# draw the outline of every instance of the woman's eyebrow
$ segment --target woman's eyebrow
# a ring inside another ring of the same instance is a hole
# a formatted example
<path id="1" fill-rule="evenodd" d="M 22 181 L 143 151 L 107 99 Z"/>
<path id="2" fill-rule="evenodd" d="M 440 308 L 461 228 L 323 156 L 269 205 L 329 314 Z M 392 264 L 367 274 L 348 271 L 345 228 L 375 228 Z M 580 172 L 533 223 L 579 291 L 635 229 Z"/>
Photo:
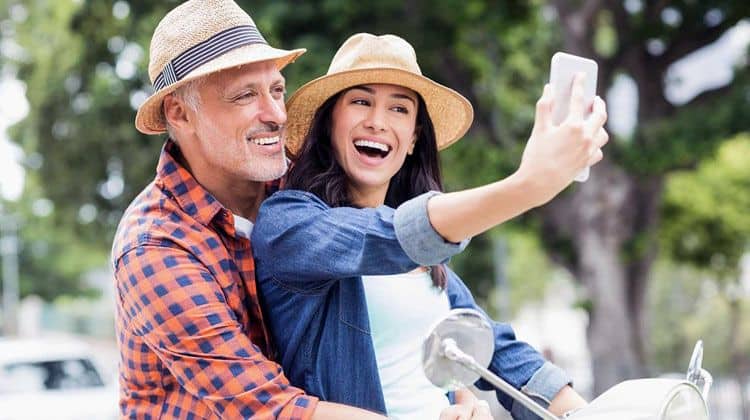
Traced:
<path id="1" fill-rule="evenodd" d="M 406 94 L 399 93 L 395 93 L 390 95 L 390 97 L 398 99 L 405 99 L 409 100 L 415 104 L 416 106 L 416 101 L 413 97 Z M 356 86 L 349 89 L 352 90 L 361 90 L 373 95 L 375 94 L 375 89 L 365 86 Z"/>
<path id="2" fill-rule="evenodd" d="M 368 93 L 373 94 L 375 93 L 375 90 L 371 88 L 364 86 L 357 86 L 353 87 L 349 90 L 362 90 Z"/>
<path id="3" fill-rule="evenodd" d="M 399 93 L 395 93 L 390 96 L 393 98 L 401 99 L 405 99 L 409 100 L 416 105 L 416 100 L 412 97 L 408 95 Z"/>

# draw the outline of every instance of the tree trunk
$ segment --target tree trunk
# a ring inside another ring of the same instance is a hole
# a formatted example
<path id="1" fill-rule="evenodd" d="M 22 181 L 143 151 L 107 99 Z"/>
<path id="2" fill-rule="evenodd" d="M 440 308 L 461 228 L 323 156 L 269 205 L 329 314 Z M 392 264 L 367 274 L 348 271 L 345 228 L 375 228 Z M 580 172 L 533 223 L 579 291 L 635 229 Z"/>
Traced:
<path id="1" fill-rule="evenodd" d="M 750 404 L 746 399 L 748 388 L 748 382 L 747 378 L 750 373 L 750 363 L 747 356 L 743 351 L 740 341 L 742 317 L 742 300 L 735 293 L 731 293 L 728 298 L 729 306 L 729 341 L 730 359 L 732 363 L 735 379 L 739 385 L 740 397 L 740 403 L 738 409 L 740 414 L 739 418 L 743 420 L 750 420 Z"/>
<path id="2" fill-rule="evenodd" d="M 585 286 L 592 304 L 587 334 L 592 357 L 595 396 L 622 380 L 646 375 L 644 336 L 644 302 L 648 277 L 656 252 L 655 238 L 650 233 L 658 223 L 658 205 L 661 195 L 662 178 L 643 180 L 627 174 L 620 168 L 606 160 L 592 168 L 592 177 L 572 194 L 558 198 L 544 210 L 547 233 L 570 238 L 575 257 L 568 266 L 574 274 Z"/>
<path id="3" fill-rule="evenodd" d="M 574 236 L 574 245 L 578 259 L 576 266 L 577 276 L 587 288 L 592 304 L 587 334 L 592 355 L 592 365 L 594 372 L 594 392 L 596 396 L 618 381 L 638 374 L 639 365 L 637 351 L 632 340 L 633 320 L 627 309 L 628 282 L 626 268 L 620 257 L 620 249 L 625 238 L 630 232 L 627 223 L 618 216 L 623 213 L 632 214 L 632 210 L 623 212 L 631 203 L 628 199 L 633 188 L 629 178 L 611 164 L 596 168 L 590 180 L 580 186 L 574 199 L 578 211 Z"/>

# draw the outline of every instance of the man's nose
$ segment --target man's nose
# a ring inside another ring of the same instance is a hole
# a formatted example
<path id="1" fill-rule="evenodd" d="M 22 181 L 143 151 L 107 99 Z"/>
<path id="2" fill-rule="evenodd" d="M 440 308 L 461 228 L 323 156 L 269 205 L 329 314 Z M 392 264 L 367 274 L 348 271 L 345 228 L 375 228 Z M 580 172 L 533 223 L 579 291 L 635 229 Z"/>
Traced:
<path id="1" fill-rule="evenodd" d="M 259 106 L 260 108 L 260 120 L 265 123 L 272 123 L 280 126 L 285 124 L 287 119 L 287 115 L 284 101 L 277 99 L 270 95 L 262 95 Z"/>

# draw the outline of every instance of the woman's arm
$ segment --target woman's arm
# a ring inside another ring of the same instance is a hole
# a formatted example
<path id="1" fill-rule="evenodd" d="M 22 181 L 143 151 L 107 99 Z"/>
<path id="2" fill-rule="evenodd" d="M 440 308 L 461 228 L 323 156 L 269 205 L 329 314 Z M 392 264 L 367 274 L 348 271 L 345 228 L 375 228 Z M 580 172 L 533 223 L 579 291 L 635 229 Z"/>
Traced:
<path id="1" fill-rule="evenodd" d="M 276 193 L 266 200 L 261 207 L 251 239 L 258 277 L 263 279 L 271 277 L 283 282 L 292 281 L 296 283 L 316 282 L 366 275 L 381 275 L 408 272 L 420 265 L 434 265 L 461 251 L 466 244 L 448 243 L 434 231 L 427 218 L 426 202 L 429 195 L 420 196 L 396 210 L 386 206 L 360 209 L 348 207 L 331 208 L 312 194 L 295 190 L 285 190 Z"/>
<path id="2" fill-rule="evenodd" d="M 549 87 L 545 86 L 544 95 L 538 100 L 534 128 L 526 146 L 519 169 L 506 179 L 480 187 L 453 193 L 448 193 L 431 198 L 428 204 L 429 219 L 436 231 L 449 241 L 457 242 L 483 232 L 516 216 L 549 201 L 571 183 L 580 170 L 597 162 L 603 157 L 600 148 L 609 140 L 603 125 L 607 116 L 604 102 L 598 96 L 594 101 L 592 114 L 584 119 L 584 108 L 582 100 L 582 78 L 578 77 L 574 83 L 569 117 L 559 126 L 552 125 L 551 118 L 552 97 Z"/>
<path id="3" fill-rule="evenodd" d="M 587 406 L 587 401 L 570 386 L 568 385 L 561 389 L 558 393 L 552 400 L 549 407 L 549 411 L 558 416 L 561 416 L 570 411 Z"/>

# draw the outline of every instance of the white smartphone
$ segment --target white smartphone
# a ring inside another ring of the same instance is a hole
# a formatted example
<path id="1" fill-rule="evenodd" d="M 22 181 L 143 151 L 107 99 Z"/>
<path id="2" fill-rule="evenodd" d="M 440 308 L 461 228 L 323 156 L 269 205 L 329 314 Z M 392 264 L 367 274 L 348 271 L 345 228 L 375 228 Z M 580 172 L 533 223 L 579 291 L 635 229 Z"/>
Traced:
<path id="1" fill-rule="evenodd" d="M 572 84 L 575 74 L 581 72 L 585 74 L 584 91 L 584 104 L 586 109 L 590 109 L 596 93 L 598 67 L 597 63 L 593 60 L 570 54 L 561 52 L 556 52 L 551 59 L 550 74 L 550 85 L 552 89 L 554 101 L 553 110 L 553 123 L 557 125 L 563 122 L 568 115 L 568 111 L 572 88 Z M 576 176 L 575 181 L 584 182 L 589 178 L 589 169 L 588 167 Z"/>

